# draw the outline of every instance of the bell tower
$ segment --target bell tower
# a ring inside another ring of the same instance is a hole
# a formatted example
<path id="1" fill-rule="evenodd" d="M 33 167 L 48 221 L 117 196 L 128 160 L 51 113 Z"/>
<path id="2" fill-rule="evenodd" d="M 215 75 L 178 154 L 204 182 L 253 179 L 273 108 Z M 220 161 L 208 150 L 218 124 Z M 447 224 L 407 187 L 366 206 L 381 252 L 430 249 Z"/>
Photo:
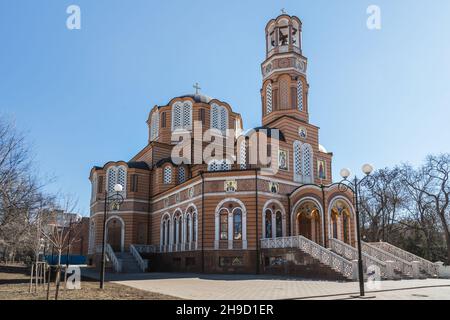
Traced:
<path id="1" fill-rule="evenodd" d="M 307 64 L 307 60 L 302 54 L 302 21 L 297 17 L 288 15 L 284 13 L 275 19 L 270 20 L 266 26 L 265 30 L 266 36 L 266 58 L 261 66 L 263 79 L 263 83 L 261 91 L 262 103 L 262 123 L 264 126 L 268 125 L 278 118 L 287 115 L 308 123 L 308 85 L 306 76 Z"/>

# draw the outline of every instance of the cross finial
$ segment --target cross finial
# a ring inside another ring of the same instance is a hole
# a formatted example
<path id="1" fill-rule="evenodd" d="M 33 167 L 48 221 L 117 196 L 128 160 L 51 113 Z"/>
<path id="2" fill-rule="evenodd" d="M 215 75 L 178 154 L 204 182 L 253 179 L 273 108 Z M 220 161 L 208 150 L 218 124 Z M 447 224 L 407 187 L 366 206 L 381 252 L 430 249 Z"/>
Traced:
<path id="1" fill-rule="evenodd" d="M 199 93 L 199 91 L 201 88 L 198 83 L 194 83 L 196 84 L 192 86 L 194 87 L 192 88 L 196 89 L 196 95 L 200 94 Z"/>
<path id="2" fill-rule="evenodd" d="M 285 8 L 283 8 L 282 7 L 281 12 L 283 15 L 286 14 Z"/>

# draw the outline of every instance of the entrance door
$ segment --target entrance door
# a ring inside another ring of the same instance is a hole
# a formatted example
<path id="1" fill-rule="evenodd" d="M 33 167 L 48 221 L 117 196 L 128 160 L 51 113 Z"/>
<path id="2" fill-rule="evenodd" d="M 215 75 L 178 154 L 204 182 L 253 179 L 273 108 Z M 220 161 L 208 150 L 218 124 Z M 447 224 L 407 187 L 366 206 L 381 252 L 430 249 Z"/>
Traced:
<path id="1" fill-rule="evenodd" d="M 312 240 L 311 227 L 311 220 L 306 217 L 305 215 L 301 214 L 298 217 L 298 225 L 299 235 L 300 235 L 308 239 Z"/>
<path id="2" fill-rule="evenodd" d="M 110 244 L 114 252 L 119 252 L 123 249 L 121 247 L 122 229 L 122 225 L 119 219 L 113 219 L 108 222 L 107 243 Z"/>

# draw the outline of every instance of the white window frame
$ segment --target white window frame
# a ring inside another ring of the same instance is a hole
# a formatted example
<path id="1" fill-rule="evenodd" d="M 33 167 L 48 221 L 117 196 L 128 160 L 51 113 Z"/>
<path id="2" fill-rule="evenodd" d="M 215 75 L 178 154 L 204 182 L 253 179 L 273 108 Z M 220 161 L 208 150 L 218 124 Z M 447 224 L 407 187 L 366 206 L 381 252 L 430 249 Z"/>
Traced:
<path id="1" fill-rule="evenodd" d="M 266 88 L 266 115 L 269 115 L 273 110 L 272 92 L 272 84 L 273 83 L 269 82 Z"/>
<path id="2" fill-rule="evenodd" d="M 192 112 L 193 106 L 192 102 L 188 101 L 178 101 L 173 104 L 172 108 L 171 127 L 172 131 L 179 130 L 191 130 L 192 128 Z M 179 111 L 179 125 L 176 125 L 177 118 L 176 114 L 178 109 Z"/>
<path id="3" fill-rule="evenodd" d="M 119 184 L 119 171 L 120 169 L 124 170 L 124 174 L 123 183 L 120 183 L 122 185 L 123 189 L 121 193 L 124 198 L 126 196 L 127 184 L 127 167 L 123 165 L 119 165 L 121 166 L 114 166 L 110 167 L 107 169 L 106 180 L 106 189 L 108 193 L 114 193 L 114 185 Z M 114 177 L 112 177 L 112 173 L 114 173 Z M 112 181 L 110 180 L 113 179 Z"/>
<path id="4" fill-rule="evenodd" d="M 215 129 L 219 130 L 222 134 L 225 134 L 227 129 L 228 129 L 229 116 L 227 108 L 223 106 L 213 103 L 211 106 L 210 127 L 211 129 Z M 217 125 L 214 125 L 214 120 L 215 116 L 217 119 Z"/>
<path id="5" fill-rule="evenodd" d="M 159 136 L 159 113 L 160 112 L 156 111 L 152 114 L 150 124 L 150 141 L 155 141 Z"/>

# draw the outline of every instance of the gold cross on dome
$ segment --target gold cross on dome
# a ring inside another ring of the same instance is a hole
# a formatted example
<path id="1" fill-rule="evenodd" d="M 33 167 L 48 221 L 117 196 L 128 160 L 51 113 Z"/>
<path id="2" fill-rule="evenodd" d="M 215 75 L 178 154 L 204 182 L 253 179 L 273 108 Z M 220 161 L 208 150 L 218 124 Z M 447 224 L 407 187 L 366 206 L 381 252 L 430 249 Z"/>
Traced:
<path id="1" fill-rule="evenodd" d="M 192 88 L 196 89 L 196 93 L 198 96 L 199 92 L 199 91 L 201 88 L 198 83 L 194 83 L 196 84 L 192 86 L 194 87 Z"/>

